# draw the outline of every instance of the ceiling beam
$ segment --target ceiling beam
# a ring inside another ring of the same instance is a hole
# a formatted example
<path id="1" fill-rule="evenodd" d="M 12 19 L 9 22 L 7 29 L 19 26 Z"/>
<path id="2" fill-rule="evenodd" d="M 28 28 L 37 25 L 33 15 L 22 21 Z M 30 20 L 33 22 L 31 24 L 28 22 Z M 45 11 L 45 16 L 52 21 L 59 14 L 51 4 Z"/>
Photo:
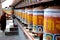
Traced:
<path id="1" fill-rule="evenodd" d="M 19 2 L 12 6 L 14 7 L 18 5 L 18 3 L 19 5 L 22 0 L 19 1 Z"/>

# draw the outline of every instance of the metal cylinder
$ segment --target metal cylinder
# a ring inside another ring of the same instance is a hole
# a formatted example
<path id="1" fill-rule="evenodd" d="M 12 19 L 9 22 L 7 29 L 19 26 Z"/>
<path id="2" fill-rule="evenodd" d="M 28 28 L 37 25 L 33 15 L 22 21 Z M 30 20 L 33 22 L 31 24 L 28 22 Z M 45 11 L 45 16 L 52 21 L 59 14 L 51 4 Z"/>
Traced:
<path id="1" fill-rule="evenodd" d="M 44 16 L 44 7 L 42 6 L 38 7 L 33 9 L 33 32 L 42 33 L 43 32 L 43 28 Z"/>
<path id="2" fill-rule="evenodd" d="M 60 6 L 50 6 L 44 10 L 44 35 L 46 36 L 43 36 L 47 39 L 45 40 L 50 40 L 48 39 L 53 40 L 60 40 Z"/>
<path id="3" fill-rule="evenodd" d="M 27 22 L 28 16 L 27 18 L 28 12 L 26 11 L 28 11 L 26 7 L 25 9 L 25 24 L 27 24 Z"/>

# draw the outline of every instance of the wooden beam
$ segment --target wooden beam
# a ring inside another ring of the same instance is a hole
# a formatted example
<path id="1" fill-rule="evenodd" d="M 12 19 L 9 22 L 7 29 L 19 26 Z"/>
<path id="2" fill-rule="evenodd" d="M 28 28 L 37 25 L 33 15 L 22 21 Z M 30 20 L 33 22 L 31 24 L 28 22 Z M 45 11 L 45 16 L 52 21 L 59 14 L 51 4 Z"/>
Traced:
<path id="1" fill-rule="evenodd" d="M 13 6 L 13 7 L 17 6 L 20 2 L 23 2 L 21 0 L 20 1 Z"/>

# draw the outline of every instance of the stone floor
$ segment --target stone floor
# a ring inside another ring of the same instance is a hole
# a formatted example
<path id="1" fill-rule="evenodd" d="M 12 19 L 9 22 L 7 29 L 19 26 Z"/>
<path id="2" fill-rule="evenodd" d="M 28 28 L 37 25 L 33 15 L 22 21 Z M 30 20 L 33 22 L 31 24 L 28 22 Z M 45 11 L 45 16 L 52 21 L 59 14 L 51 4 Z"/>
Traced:
<path id="1" fill-rule="evenodd" d="M 27 40 L 25 34 L 21 31 L 23 30 L 19 29 L 19 35 L 10 36 L 6 36 L 4 32 L 0 30 L 0 40 Z"/>

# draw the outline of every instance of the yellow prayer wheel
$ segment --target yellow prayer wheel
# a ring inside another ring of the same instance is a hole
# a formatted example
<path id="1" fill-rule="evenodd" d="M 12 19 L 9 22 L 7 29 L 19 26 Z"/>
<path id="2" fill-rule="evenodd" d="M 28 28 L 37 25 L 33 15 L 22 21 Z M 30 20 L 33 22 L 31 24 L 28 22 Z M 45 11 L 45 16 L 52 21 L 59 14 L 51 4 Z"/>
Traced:
<path id="1" fill-rule="evenodd" d="M 14 14 L 16 17 L 16 10 L 14 10 Z"/>
<path id="2" fill-rule="evenodd" d="M 14 13 L 17 18 L 17 10 L 14 10 Z"/>
<path id="3" fill-rule="evenodd" d="M 25 21 L 26 19 L 25 23 L 28 24 L 28 8 L 25 8 Z"/>
<path id="4" fill-rule="evenodd" d="M 38 7 L 33 9 L 33 32 L 37 32 L 42 33 L 43 29 L 44 19 L 44 7 L 42 6 Z"/>
<path id="5" fill-rule="evenodd" d="M 19 20 L 19 10 L 16 10 L 16 14 L 18 15 L 16 15 Z"/>
<path id="6" fill-rule="evenodd" d="M 21 19 L 20 20 L 22 23 L 22 9 L 20 9 L 20 13 L 19 11 Z"/>
<path id="7" fill-rule="evenodd" d="M 22 23 L 24 23 L 25 13 L 25 9 L 23 9 L 21 10 L 22 14 Z"/>
<path id="8" fill-rule="evenodd" d="M 60 6 L 49 6 L 48 8 L 44 9 L 44 34 L 46 38 L 46 40 L 50 40 L 48 39 L 53 40 L 60 40 Z"/>
<path id="9" fill-rule="evenodd" d="M 60 6 L 53 6 L 51 7 L 50 7 L 44 10 L 44 28 L 45 32 L 50 33 L 56 34 L 60 34 L 59 30 L 60 32 Z"/>
<path id="10" fill-rule="evenodd" d="M 21 14 L 21 10 L 19 8 L 17 11 L 18 17 L 18 19 L 21 19 L 20 14 Z"/>
<path id="11" fill-rule="evenodd" d="M 28 22 L 28 28 L 34 28 L 32 27 L 33 23 L 33 8 L 28 8 L 28 12 L 27 10 L 28 14 L 27 13 L 28 21 L 27 19 Z"/>
<path id="12" fill-rule="evenodd" d="M 17 12 L 18 15 L 18 19 L 20 19 L 20 9 L 18 9 Z"/>
<path id="13" fill-rule="evenodd" d="M 22 9 L 22 17 L 24 20 L 25 16 L 25 9 Z"/>
<path id="14" fill-rule="evenodd" d="M 32 19 L 33 13 L 33 9 L 29 8 L 28 11 L 28 23 L 32 23 Z"/>
<path id="15" fill-rule="evenodd" d="M 18 17 L 19 15 L 18 10 L 16 10 L 17 18 L 20 18 Z"/>

